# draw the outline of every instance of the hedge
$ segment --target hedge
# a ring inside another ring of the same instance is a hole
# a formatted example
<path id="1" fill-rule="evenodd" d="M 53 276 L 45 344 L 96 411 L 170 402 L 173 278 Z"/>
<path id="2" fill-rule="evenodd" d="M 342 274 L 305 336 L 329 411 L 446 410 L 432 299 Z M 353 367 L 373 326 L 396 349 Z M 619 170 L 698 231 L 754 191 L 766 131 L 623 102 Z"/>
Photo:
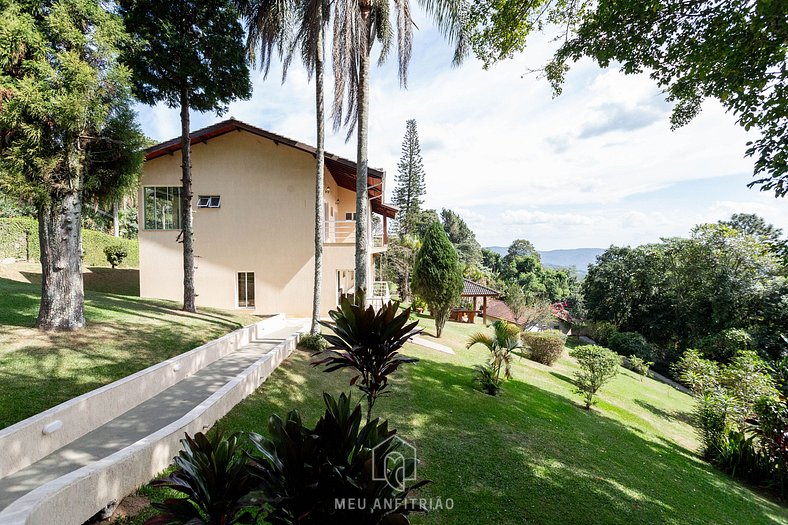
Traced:
<path id="1" fill-rule="evenodd" d="M 15 218 L 0 218 L 0 259 L 14 259 L 35 262 L 40 261 L 40 249 L 37 220 L 30 218 L 13 217 Z M 119 267 L 139 267 L 139 252 L 138 241 L 114 237 L 102 232 L 82 228 L 83 259 L 85 267 L 98 266 L 109 266 L 104 251 L 104 247 L 117 244 L 122 246 L 127 252 L 128 256 Z"/>
<path id="2" fill-rule="evenodd" d="M 552 366 L 558 359 L 562 355 L 566 340 L 566 336 L 561 332 L 557 330 L 549 330 L 541 332 L 523 332 L 521 335 L 523 343 L 530 351 L 530 359 L 545 365 Z"/>

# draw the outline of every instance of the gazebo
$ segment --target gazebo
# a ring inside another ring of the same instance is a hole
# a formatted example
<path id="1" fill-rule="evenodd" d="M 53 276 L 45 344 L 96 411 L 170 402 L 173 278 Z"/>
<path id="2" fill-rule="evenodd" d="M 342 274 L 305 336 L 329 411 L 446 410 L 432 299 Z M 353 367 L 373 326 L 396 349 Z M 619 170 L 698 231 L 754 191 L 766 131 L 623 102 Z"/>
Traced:
<path id="1" fill-rule="evenodd" d="M 473 311 L 474 313 L 478 311 L 477 300 L 480 296 L 482 299 L 482 315 L 484 324 L 487 324 L 487 297 L 497 297 L 501 295 L 498 291 L 470 280 L 468 279 L 464 279 L 463 290 L 461 296 L 463 298 L 473 298 Z"/>

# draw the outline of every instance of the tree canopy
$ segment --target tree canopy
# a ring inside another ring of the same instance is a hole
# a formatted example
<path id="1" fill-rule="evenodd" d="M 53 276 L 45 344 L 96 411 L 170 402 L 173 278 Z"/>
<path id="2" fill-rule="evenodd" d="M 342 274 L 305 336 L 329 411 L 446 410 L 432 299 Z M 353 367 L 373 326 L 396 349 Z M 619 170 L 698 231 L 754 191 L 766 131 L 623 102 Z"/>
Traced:
<path id="1" fill-rule="evenodd" d="M 785 117 L 788 103 L 788 20 L 784 0 L 701 0 L 689 2 L 682 0 L 601 0 L 597 2 L 565 0 L 482 0 L 472 8 L 469 20 L 472 47 L 487 67 L 524 49 L 529 34 L 550 24 L 551 29 L 560 28 L 560 48 L 544 70 L 558 95 L 570 63 L 589 56 L 602 67 L 617 66 L 626 74 L 647 73 L 665 93 L 669 102 L 675 103 L 671 119 L 674 128 L 685 125 L 699 114 L 705 99 L 714 98 L 733 114 L 745 130 L 757 130 L 761 136 L 747 144 L 746 155 L 755 157 L 753 185 L 782 197 L 788 193 L 788 121 Z"/>

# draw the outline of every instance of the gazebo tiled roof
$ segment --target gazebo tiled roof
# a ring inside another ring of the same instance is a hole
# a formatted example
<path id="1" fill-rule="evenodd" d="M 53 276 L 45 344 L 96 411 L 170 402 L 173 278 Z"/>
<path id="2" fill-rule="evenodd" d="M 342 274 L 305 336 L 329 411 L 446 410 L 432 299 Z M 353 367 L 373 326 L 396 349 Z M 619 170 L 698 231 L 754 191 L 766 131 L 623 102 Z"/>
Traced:
<path id="1" fill-rule="evenodd" d="M 468 279 L 464 279 L 464 284 L 462 294 L 463 297 L 496 297 L 500 295 L 500 292 L 488 287 L 472 281 Z"/>

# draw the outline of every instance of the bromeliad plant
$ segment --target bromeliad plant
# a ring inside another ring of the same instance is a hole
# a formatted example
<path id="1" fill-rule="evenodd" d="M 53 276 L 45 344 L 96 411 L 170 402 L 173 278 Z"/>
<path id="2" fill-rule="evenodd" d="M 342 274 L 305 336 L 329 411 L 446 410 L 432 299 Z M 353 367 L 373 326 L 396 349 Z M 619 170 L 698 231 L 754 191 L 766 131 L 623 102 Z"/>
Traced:
<path id="1" fill-rule="evenodd" d="M 411 491 L 429 482 L 423 481 L 407 487 L 403 482 L 415 477 L 416 459 L 400 452 L 404 443 L 395 437 L 396 431 L 377 419 L 363 424 L 361 405 L 352 405 L 350 396 L 343 394 L 337 399 L 324 393 L 326 410 L 313 429 L 304 426 L 298 411 L 292 411 L 284 421 L 274 414 L 269 420 L 270 439 L 256 434 L 250 435 L 255 451 L 250 463 L 251 474 L 259 481 L 263 497 L 269 509 L 265 522 L 275 525 L 338 525 L 351 523 L 355 525 L 409 525 L 408 513 L 426 510 L 407 498 Z"/>
<path id="2" fill-rule="evenodd" d="M 364 296 L 360 292 L 357 296 L 358 305 L 346 298 L 342 299 L 338 309 L 328 312 L 334 323 L 321 322 L 322 325 L 330 329 L 334 335 L 326 335 L 325 338 L 331 346 L 326 352 L 322 353 L 325 357 L 314 362 L 313 366 L 326 365 L 325 373 L 349 367 L 357 372 L 349 384 L 356 385 L 365 394 L 367 401 L 367 421 L 371 420 L 372 409 L 377 399 L 386 393 L 389 376 L 397 370 L 402 364 L 415 363 L 418 359 L 402 356 L 398 350 L 412 337 L 420 333 L 422 329 L 417 327 L 418 322 L 409 322 L 410 307 L 398 314 L 400 302 L 388 302 L 377 311 L 371 307 L 364 308 Z"/>
<path id="3" fill-rule="evenodd" d="M 477 344 L 483 344 L 490 352 L 490 356 L 486 365 L 475 365 L 476 374 L 475 381 L 479 383 L 484 391 L 492 396 L 497 394 L 504 379 L 512 378 L 511 371 L 512 352 L 522 348 L 521 335 L 520 329 L 515 325 L 499 319 L 492 324 L 493 331 L 492 335 L 483 332 L 479 332 L 471 336 L 466 345 L 468 349 Z M 503 372 L 504 378 L 500 377 Z"/>
<path id="4" fill-rule="evenodd" d="M 164 487 L 185 494 L 187 498 L 170 498 L 152 505 L 163 513 L 147 521 L 146 525 L 188 524 L 193 525 L 227 525 L 255 523 L 255 510 L 246 499 L 256 484 L 256 480 L 248 473 L 246 456 L 241 451 L 238 432 L 225 439 L 218 431 L 211 439 L 201 432 L 192 437 L 187 434 L 181 442 L 183 448 L 175 459 L 176 470 L 166 478 L 152 482 L 153 486 Z"/>

